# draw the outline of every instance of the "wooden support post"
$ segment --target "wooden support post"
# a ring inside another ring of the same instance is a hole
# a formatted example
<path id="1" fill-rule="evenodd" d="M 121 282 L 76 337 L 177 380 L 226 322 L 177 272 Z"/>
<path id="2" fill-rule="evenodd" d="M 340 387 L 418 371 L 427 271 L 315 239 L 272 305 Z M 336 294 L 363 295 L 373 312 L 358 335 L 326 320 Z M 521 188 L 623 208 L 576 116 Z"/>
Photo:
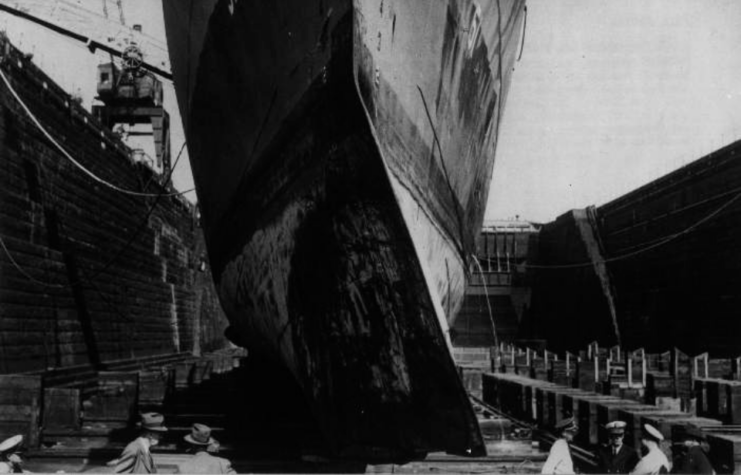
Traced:
<path id="1" fill-rule="evenodd" d="M 679 351 L 675 346 L 671 353 L 671 372 L 673 383 L 673 397 L 676 398 L 678 397 L 679 361 Z"/>
<path id="2" fill-rule="evenodd" d="M 531 365 L 531 362 L 530 347 L 526 348 L 526 365 L 529 369 Z"/>
<path id="3" fill-rule="evenodd" d="M 594 360 L 594 378 L 595 386 L 599 381 L 599 357 L 595 355 Z"/>
<path id="4" fill-rule="evenodd" d="M 633 376 L 632 359 L 631 357 L 627 357 L 627 362 L 626 366 L 628 383 L 628 388 L 631 388 L 633 384 Z"/>
<path id="5" fill-rule="evenodd" d="M 698 361 L 698 360 L 700 356 L 698 355 L 693 358 L 693 374 L 694 378 L 699 378 Z"/>
<path id="6" fill-rule="evenodd" d="M 728 414 L 728 422 L 731 424 L 741 424 L 741 384 L 737 382 L 731 382 L 726 386 L 727 396 L 727 402 L 728 406 L 727 410 Z"/>
<path id="7" fill-rule="evenodd" d="M 516 364 L 515 356 L 516 358 L 515 352 L 515 348 L 513 345 L 511 348 L 511 365 L 514 371 Z"/>
<path id="8" fill-rule="evenodd" d="M 704 377 L 707 378 L 709 377 L 709 354 L 706 352 L 704 355 Z"/>

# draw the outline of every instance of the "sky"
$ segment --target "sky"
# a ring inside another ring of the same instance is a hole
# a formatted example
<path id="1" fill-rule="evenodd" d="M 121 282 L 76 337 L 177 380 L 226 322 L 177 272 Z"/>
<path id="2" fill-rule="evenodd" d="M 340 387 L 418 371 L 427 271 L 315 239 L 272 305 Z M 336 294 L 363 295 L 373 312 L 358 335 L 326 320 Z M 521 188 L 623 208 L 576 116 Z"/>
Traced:
<path id="1" fill-rule="evenodd" d="M 110 57 L 107 53 L 97 52 L 93 54 L 80 42 L 70 39 L 23 19 L 19 19 L 4 12 L 0 12 L 0 30 L 5 31 L 13 44 L 22 51 L 33 55 L 32 61 L 69 93 L 81 97 L 85 108 L 89 111 L 95 102 L 98 64 L 110 62 Z M 166 44 L 161 0 L 122 0 L 124 21 L 126 25 L 140 24 L 144 32 Z M 185 140 L 174 90 L 171 82 L 163 79 L 164 106 L 170 115 L 172 160 L 174 161 Z M 102 17 L 105 4 L 110 20 L 120 22 L 120 15 L 116 0 L 60 0 L 59 5 L 80 6 Z M 186 147 L 178 163 L 172 178 L 174 186 L 180 191 L 190 190 L 194 187 Z M 153 158 L 154 152 L 151 136 L 128 143 L 134 148 L 141 147 Z M 57 0 L 26 0 L 17 4 L 24 6 L 30 6 L 41 1 L 50 3 Z M 195 192 L 190 192 L 183 195 L 193 202 L 197 200 Z"/>
<path id="2" fill-rule="evenodd" d="M 547 223 L 570 209 L 605 203 L 741 137 L 741 2 L 734 0 L 529 0 L 526 37 L 521 61 L 516 63 L 502 124 L 485 219 L 521 219 Z M 92 54 L 77 42 L 0 12 L 0 26 L 18 48 L 34 55 L 33 60 L 67 91 L 81 95 L 88 109 L 95 98 L 96 65 L 110 60 L 107 54 Z M 144 31 L 166 42 L 160 0 L 123 0 L 125 23 L 142 24 Z M 172 85 L 165 80 L 165 104 L 172 118 L 172 149 L 175 156 L 184 139 Z M 115 0 L 61 0 L 101 14 L 105 3 L 111 19 L 119 19 Z M 175 186 L 182 191 L 193 187 L 186 151 L 173 176 Z M 195 192 L 186 196 L 195 200 Z"/>
<path id="3" fill-rule="evenodd" d="M 593 205 L 599 206 L 740 138 L 741 134 L 741 2 L 730 0 L 613 0 L 528 0 L 527 30 L 522 58 L 516 65 L 504 112 L 486 216 L 487 220 L 515 218 L 543 222 L 551 221 L 568 210 Z"/>

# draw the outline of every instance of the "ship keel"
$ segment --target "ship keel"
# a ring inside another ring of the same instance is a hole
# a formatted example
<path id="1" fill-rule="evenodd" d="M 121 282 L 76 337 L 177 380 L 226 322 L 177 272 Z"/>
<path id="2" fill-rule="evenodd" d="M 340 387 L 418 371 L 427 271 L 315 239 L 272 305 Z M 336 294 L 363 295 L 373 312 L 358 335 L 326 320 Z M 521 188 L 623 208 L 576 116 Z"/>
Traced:
<path id="1" fill-rule="evenodd" d="M 235 236 L 244 238 L 237 254 L 212 256 L 212 261 L 224 264 L 218 279 L 220 295 L 233 326 L 228 333 L 240 344 L 253 349 L 255 353 L 282 361 L 296 377 L 334 453 L 340 456 L 392 460 L 415 458 L 433 450 L 468 455 L 484 455 L 485 451 L 474 414 L 455 368 L 409 235 L 354 84 L 351 55 L 351 15 L 334 30 L 332 58 L 325 71 L 311 86 L 289 115 L 261 158 L 262 168 L 249 175 L 240 188 L 238 206 L 234 206 L 219 229 L 232 229 L 227 235 L 212 236 L 211 249 L 233 249 Z"/>

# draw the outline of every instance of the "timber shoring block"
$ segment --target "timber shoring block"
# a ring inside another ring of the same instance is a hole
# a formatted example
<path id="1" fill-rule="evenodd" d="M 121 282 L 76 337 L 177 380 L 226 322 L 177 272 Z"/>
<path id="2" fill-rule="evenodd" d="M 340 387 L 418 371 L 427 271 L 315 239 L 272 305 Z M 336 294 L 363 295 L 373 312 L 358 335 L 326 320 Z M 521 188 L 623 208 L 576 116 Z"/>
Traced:
<path id="1" fill-rule="evenodd" d="M 40 375 L 0 375 L 0 439 L 3 440 L 19 433 L 23 434 L 27 441 L 27 447 L 38 447 L 40 440 L 40 423 L 42 392 L 42 379 Z"/>

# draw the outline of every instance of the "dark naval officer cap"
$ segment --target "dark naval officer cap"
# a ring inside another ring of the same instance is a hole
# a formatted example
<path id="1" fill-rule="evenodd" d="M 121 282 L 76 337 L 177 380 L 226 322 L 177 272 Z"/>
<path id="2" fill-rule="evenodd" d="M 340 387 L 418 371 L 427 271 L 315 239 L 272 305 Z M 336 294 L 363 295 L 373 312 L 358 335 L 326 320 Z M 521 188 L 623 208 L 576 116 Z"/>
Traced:
<path id="1" fill-rule="evenodd" d="M 705 441 L 705 436 L 701 429 L 697 427 L 692 425 L 685 426 L 680 432 L 679 435 L 680 440 L 684 440 L 691 439 L 699 441 Z"/>
<path id="2" fill-rule="evenodd" d="M 616 420 L 604 425 L 609 434 L 624 434 L 626 425 L 627 426 L 626 422 L 618 420 Z"/>
<path id="3" fill-rule="evenodd" d="M 555 429 L 560 432 L 570 430 L 576 430 L 578 427 L 574 418 L 573 417 L 569 417 L 562 420 L 556 424 Z"/>
<path id="4" fill-rule="evenodd" d="M 653 440 L 657 442 L 664 440 L 663 434 L 656 428 L 649 424 L 643 424 L 644 433 L 643 431 L 643 437 L 649 439 Z"/>

